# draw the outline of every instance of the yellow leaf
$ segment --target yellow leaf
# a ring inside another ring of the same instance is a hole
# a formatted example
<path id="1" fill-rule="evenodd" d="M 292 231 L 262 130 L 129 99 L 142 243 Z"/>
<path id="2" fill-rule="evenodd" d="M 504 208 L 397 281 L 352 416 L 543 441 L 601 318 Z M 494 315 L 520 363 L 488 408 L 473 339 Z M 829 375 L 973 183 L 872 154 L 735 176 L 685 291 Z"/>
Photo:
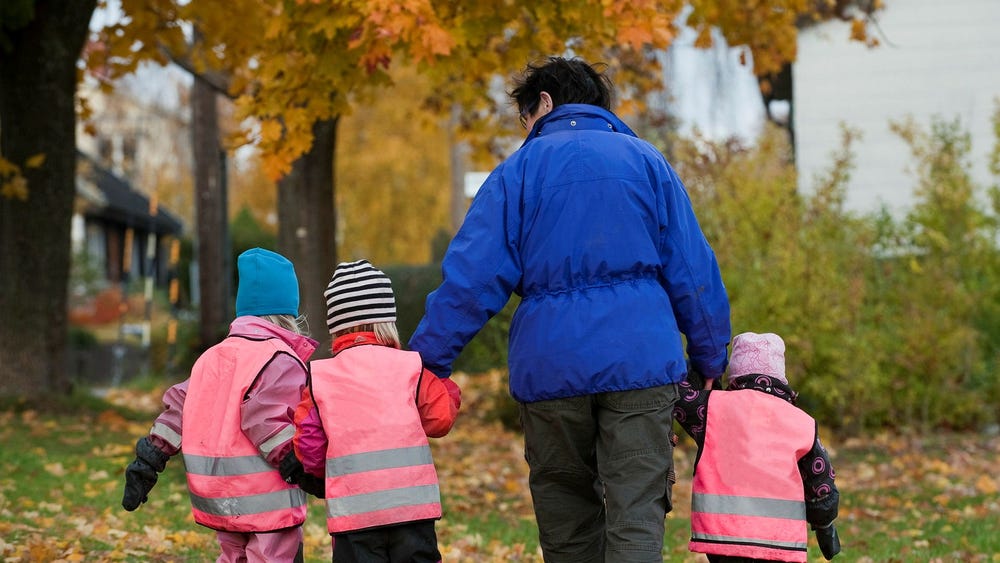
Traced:
<path id="1" fill-rule="evenodd" d="M 976 486 L 977 490 L 986 495 L 995 495 L 1000 490 L 996 481 L 990 475 L 980 475 L 976 482 Z"/>
<path id="2" fill-rule="evenodd" d="M 711 34 L 711 28 L 708 26 L 702 26 L 697 37 L 694 42 L 694 47 L 705 49 L 712 47 L 713 41 Z"/>
<path id="3" fill-rule="evenodd" d="M 867 30 L 867 26 L 865 20 L 855 18 L 851 23 L 850 39 L 862 42 L 866 42 L 868 37 Z"/>
<path id="4" fill-rule="evenodd" d="M 39 168 L 45 163 L 46 157 L 44 153 L 39 153 L 27 159 L 25 163 L 26 168 Z"/>
<path id="5" fill-rule="evenodd" d="M 20 171 L 19 167 L 4 158 L 0 155 L 0 176 L 14 175 L 19 173 Z"/>
<path id="6" fill-rule="evenodd" d="M 266 119 L 261 121 L 260 126 L 260 141 L 263 143 L 275 143 L 281 138 L 282 132 L 282 125 L 277 119 Z"/>
<path id="7" fill-rule="evenodd" d="M 47 472 L 55 476 L 60 477 L 65 476 L 67 473 L 61 462 L 54 462 L 56 463 L 45 464 L 44 467 Z"/>
<path id="8" fill-rule="evenodd" d="M 0 196 L 12 199 L 17 199 L 23 201 L 27 201 L 28 197 L 27 180 L 21 176 L 17 176 L 0 184 Z"/>

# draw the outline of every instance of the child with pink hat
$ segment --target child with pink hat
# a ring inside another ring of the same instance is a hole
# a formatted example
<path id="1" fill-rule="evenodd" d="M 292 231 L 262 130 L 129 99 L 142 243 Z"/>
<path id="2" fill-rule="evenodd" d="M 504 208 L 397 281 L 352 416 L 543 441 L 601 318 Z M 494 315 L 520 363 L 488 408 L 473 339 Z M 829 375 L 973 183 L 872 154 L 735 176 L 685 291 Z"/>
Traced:
<path id="1" fill-rule="evenodd" d="M 829 456 L 819 439 L 815 420 L 795 405 L 797 394 L 789 385 L 785 371 L 785 343 L 778 334 L 745 332 L 733 337 L 727 390 L 701 390 L 700 375 L 691 371 L 686 382 L 681 384 L 681 396 L 674 410 L 674 417 L 695 441 L 699 449 L 692 484 L 691 551 L 705 553 L 711 563 L 759 561 L 807 561 L 808 525 L 814 530 L 823 556 L 830 560 L 841 550 L 834 522 L 838 513 L 839 497 Z"/>

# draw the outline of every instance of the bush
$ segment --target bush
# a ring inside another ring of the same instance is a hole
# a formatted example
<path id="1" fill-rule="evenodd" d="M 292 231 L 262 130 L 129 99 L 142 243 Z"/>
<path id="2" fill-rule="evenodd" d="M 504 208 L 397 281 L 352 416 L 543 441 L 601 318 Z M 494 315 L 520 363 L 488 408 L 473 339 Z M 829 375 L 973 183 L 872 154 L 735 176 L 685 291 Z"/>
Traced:
<path id="1" fill-rule="evenodd" d="M 731 302 L 733 331 L 775 332 L 785 337 L 788 378 L 800 393 L 800 404 L 827 426 L 854 431 L 891 426 L 974 428 L 996 421 L 1000 384 L 995 376 L 998 316 L 998 213 L 1000 205 L 982 206 L 969 174 L 967 136 L 956 123 L 932 122 L 929 133 L 910 123 L 894 126 L 912 149 L 918 181 L 915 207 L 901 220 L 884 213 L 858 217 L 844 209 L 845 186 L 850 174 L 852 131 L 844 130 L 844 148 L 811 190 L 800 191 L 785 139 L 771 130 L 751 150 L 731 144 L 681 143 L 678 170 L 687 185 L 703 228 L 718 257 Z"/>
<path id="2" fill-rule="evenodd" d="M 397 312 L 397 327 L 404 344 L 409 340 L 423 315 L 427 296 L 440 285 L 442 279 L 440 263 L 425 265 L 399 265 L 386 267 L 385 272 L 392 280 L 396 298 Z M 453 367 L 457 371 L 464 371 L 474 373 L 496 368 L 505 368 L 507 359 L 507 345 L 510 322 L 517 301 L 514 297 L 502 311 L 487 323 L 465 348 L 456 360 Z"/>

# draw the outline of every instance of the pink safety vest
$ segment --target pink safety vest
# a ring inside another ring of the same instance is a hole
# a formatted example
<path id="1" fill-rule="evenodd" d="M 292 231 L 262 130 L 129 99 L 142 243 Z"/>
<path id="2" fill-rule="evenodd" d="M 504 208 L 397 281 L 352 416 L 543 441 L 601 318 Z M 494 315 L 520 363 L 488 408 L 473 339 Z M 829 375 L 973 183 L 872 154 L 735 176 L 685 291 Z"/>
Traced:
<path id="1" fill-rule="evenodd" d="M 807 558 L 807 530 L 804 488 L 797 461 L 812 448 L 815 438 L 815 422 L 809 415 L 784 400 L 754 390 L 712 391 L 708 403 L 705 442 L 692 482 L 692 536 L 689 547 L 694 552 L 784 561 L 805 562 Z"/>
<path id="2" fill-rule="evenodd" d="M 345 349 L 332 358 L 311 362 L 311 388 L 328 442 L 326 465 L 326 494 L 328 531 L 338 533 L 412 521 L 441 518 L 442 513 L 438 480 L 429 446 L 416 405 L 416 393 L 423 365 L 419 354 L 378 345 L 360 345 Z"/>
<path id="3" fill-rule="evenodd" d="M 279 472 L 268 463 L 241 429 L 241 402 L 255 379 L 276 354 L 283 353 L 296 357 L 291 348 L 279 338 L 269 338 L 262 341 L 230 336 L 204 353 L 194 365 L 184 406 L 182 425 L 182 447 L 193 514 L 196 522 L 213 529 L 234 532 L 267 532 L 299 525 L 306 519 L 306 501 L 304 491 L 284 482 Z M 306 371 L 303 365 L 303 384 Z"/>

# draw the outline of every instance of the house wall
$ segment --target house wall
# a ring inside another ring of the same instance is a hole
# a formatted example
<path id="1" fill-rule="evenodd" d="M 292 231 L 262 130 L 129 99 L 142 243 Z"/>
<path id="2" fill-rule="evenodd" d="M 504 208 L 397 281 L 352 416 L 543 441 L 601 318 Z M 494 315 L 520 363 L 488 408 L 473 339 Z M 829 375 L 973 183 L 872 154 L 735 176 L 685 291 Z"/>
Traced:
<path id="1" fill-rule="evenodd" d="M 102 93 L 92 79 L 83 81 L 80 86 L 80 95 L 86 98 L 93 112 L 89 129 L 85 123 L 78 123 L 77 140 L 78 147 L 116 175 L 124 179 L 136 190 L 149 197 L 156 192 L 159 203 L 169 209 L 190 229 L 194 195 L 178 186 L 189 186 L 191 173 L 190 134 L 187 109 L 178 97 L 186 90 L 185 77 L 173 67 L 161 68 L 155 65 L 143 65 L 135 73 L 120 80 L 111 93 Z"/>
<path id="2" fill-rule="evenodd" d="M 922 128 L 928 128 L 934 115 L 949 121 L 956 119 L 972 134 L 973 178 L 983 185 L 997 181 L 989 176 L 986 158 L 994 143 L 990 120 L 1000 93 L 1000 0 L 886 0 L 886 10 L 877 16 L 883 44 L 873 49 L 849 40 L 846 22 L 830 22 L 800 33 L 798 59 L 794 67 L 794 123 L 796 131 L 796 155 L 801 191 L 811 190 L 815 174 L 831 166 L 831 153 L 840 146 L 840 122 L 862 131 L 863 138 L 854 148 L 856 168 L 848 186 L 847 207 L 860 212 L 874 211 L 884 204 L 897 214 L 912 205 L 915 177 L 907 171 L 913 164 L 907 145 L 889 129 L 890 120 L 900 121 L 911 115 Z"/>

